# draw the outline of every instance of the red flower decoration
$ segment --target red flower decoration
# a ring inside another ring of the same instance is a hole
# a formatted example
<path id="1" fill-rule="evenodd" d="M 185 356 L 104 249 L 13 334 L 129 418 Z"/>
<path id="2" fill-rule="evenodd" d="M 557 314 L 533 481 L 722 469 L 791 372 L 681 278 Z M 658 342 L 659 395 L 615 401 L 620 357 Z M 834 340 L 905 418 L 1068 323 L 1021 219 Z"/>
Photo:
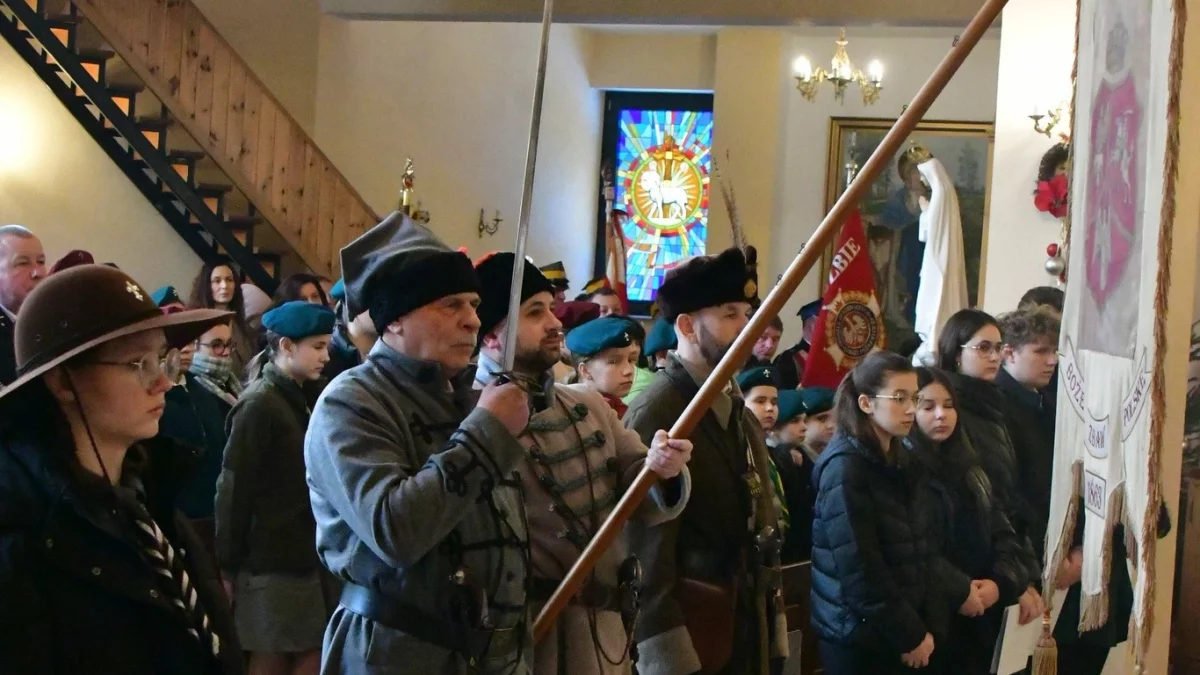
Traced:
<path id="1" fill-rule="evenodd" d="M 1034 199 L 1035 206 L 1039 211 L 1048 212 L 1058 218 L 1064 218 L 1067 212 L 1068 182 L 1065 175 L 1056 175 L 1051 180 L 1039 182 L 1037 188 Z"/>

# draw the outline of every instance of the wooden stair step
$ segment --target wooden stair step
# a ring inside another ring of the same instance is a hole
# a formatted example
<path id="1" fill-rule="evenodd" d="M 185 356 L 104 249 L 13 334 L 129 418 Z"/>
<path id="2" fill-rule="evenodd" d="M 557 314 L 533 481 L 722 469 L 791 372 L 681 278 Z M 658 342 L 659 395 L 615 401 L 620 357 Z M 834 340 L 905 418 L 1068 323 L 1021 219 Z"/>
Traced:
<path id="1" fill-rule="evenodd" d="M 103 49 L 82 49 L 77 52 L 77 55 L 81 61 L 92 63 L 104 63 L 110 60 L 117 55 L 114 51 Z"/>
<path id="2" fill-rule="evenodd" d="M 195 162 L 203 159 L 208 156 L 205 152 L 197 150 L 186 150 L 172 149 L 166 154 L 169 161 L 182 161 Z"/>
<path id="3" fill-rule="evenodd" d="M 203 195 L 211 195 L 222 196 L 228 193 L 233 189 L 232 185 L 209 183 L 201 183 L 196 186 L 197 193 Z"/>
<path id="4" fill-rule="evenodd" d="M 226 222 L 230 227 L 246 229 L 252 228 L 262 223 L 262 218 L 258 216 L 239 214 L 227 216 Z"/>
<path id="5" fill-rule="evenodd" d="M 112 83 L 106 85 L 107 90 L 116 95 L 133 97 L 141 93 L 146 89 L 145 85 L 137 83 Z"/>

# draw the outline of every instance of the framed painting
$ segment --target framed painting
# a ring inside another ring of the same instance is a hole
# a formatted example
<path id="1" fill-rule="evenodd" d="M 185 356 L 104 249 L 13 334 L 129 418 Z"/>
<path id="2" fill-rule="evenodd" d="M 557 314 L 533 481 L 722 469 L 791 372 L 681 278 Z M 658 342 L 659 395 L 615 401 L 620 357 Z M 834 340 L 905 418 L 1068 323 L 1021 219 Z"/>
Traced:
<path id="1" fill-rule="evenodd" d="M 897 350 L 916 339 L 913 323 L 924 245 L 918 238 L 919 200 L 930 195 L 915 166 L 901 160 L 903 150 L 888 161 L 888 168 L 870 187 L 860 206 L 890 349 Z M 995 125 L 984 122 L 922 121 L 904 144 L 904 149 L 920 145 L 941 161 L 955 184 L 961 211 L 967 283 L 971 306 L 979 306 L 982 300 L 989 206 L 989 192 Z M 829 210 L 890 129 L 894 119 L 832 118 L 826 182 L 825 213 Z M 827 286 L 833 245 L 822 254 L 821 292 Z"/>

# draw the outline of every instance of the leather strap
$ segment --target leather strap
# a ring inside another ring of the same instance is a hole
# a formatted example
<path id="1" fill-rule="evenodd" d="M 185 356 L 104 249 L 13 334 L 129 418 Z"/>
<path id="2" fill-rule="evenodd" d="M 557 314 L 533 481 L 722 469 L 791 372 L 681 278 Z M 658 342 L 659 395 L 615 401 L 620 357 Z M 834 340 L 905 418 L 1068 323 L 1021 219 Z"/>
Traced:
<path id="1" fill-rule="evenodd" d="M 507 629 L 473 629 L 458 623 L 442 619 L 417 609 L 403 605 L 391 598 L 369 588 L 346 582 L 343 587 L 340 603 L 347 610 L 398 631 L 473 659 L 481 659 L 486 655 L 500 656 L 516 652 L 520 646 L 523 633 L 521 626 Z"/>

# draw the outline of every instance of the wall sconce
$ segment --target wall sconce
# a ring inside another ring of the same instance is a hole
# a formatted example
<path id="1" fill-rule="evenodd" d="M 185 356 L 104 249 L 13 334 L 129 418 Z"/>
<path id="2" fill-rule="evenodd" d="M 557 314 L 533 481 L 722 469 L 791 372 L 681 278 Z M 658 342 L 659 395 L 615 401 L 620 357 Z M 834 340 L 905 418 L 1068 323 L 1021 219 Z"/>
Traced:
<path id="1" fill-rule="evenodd" d="M 479 217 L 478 228 L 478 235 L 481 240 L 486 233 L 489 237 L 496 234 L 499 226 L 503 221 L 499 210 L 496 209 L 495 216 L 490 222 L 485 219 L 485 210 L 481 209 Z"/>
<path id="2" fill-rule="evenodd" d="M 1060 103 L 1057 107 L 1043 112 L 1036 105 L 1033 112 L 1029 117 L 1033 123 L 1033 127 L 1036 132 L 1052 139 L 1054 138 L 1055 129 L 1058 129 L 1058 138 L 1065 143 L 1070 141 L 1071 131 L 1067 103 Z"/>
<path id="3" fill-rule="evenodd" d="M 793 71 L 797 84 L 797 88 L 807 101 L 814 102 L 822 82 L 829 82 L 833 85 L 835 100 L 844 104 L 845 91 L 851 83 L 858 84 L 865 105 L 871 105 L 877 102 L 882 89 L 883 67 L 880 61 L 872 61 L 868 66 L 866 74 L 854 68 L 846 50 L 848 43 L 844 27 L 836 43 L 835 53 L 831 60 L 831 69 L 827 71 L 819 67 L 814 67 L 806 56 L 800 56 L 793 62 Z"/>

